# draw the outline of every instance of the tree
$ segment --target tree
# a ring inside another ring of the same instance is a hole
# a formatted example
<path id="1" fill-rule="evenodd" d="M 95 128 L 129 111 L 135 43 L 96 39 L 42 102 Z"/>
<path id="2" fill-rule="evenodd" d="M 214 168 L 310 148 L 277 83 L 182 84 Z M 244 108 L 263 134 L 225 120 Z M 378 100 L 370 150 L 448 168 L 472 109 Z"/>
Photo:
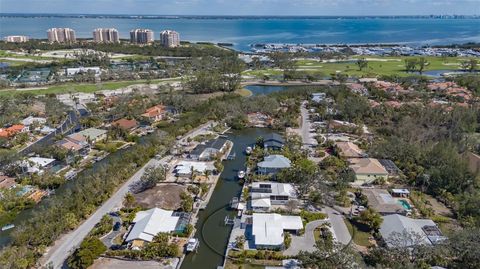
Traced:
<path id="1" fill-rule="evenodd" d="M 291 212 L 295 211 L 298 207 L 299 206 L 299 202 L 296 200 L 290 200 L 285 204 L 287 205 L 285 205 L 288 211 Z"/>
<path id="2" fill-rule="evenodd" d="M 475 71 L 478 65 L 478 61 L 475 59 L 468 59 L 470 60 L 463 61 L 461 64 L 461 65 L 464 70 L 469 70 L 467 71 L 473 72 Z"/>
<path id="3" fill-rule="evenodd" d="M 361 258 L 351 246 L 345 246 L 340 243 L 334 243 L 332 247 L 326 247 L 319 241 L 315 247 L 315 251 L 311 252 L 300 251 L 297 257 L 301 263 L 303 268 L 318 269 L 349 269 L 364 268 Z"/>
<path id="4" fill-rule="evenodd" d="M 92 265 L 97 258 L 108 249 L 98 238 L 94 237 L 89 237 L 82 242 L 80 246 L 73 254 L 68 260 L 68 266 L 73 269 L 85 269 Z"/>
<path id="5" fill-rule="evenodd" d="M 127 208 L 133 208 L 135 206 L 136 202 L 135 196 L 131 193 L 129 192 L 125 195 L 123 205 Z"/>
<path id="6" fill-rule="evenodd" d="M 362 70 L 368 67 L 368 61 L 366 59 L 362 57 L 363 58 L 358 59 L 356 63 L 359 68 L 359 71 L 364 71 Z"/>
<path id="7" fill-rule="evenodd" d="M 138 189 L 139 187 L 139 192 L 155 187 L 158 183 L 165 180 L 166 178 L 166 169 L 162 166 L 151 166 L 147 167 L 139 182 Z"/>
<path id="8" fill-rule="evenodd" d="M 237 248 L 242 249 L 244 248 L 245 240 L 245 236 L 241 235 L 240 235 L 235 238 L 235 243 Z"/>
<path id="9" fill-rule="evenodd" d="M 180 194 L 181 202 L 181 207 L 182 211 L 187 212 L 191 212 L 193 209 L 193 205 L 194 201 L 192 197 L 187 192 L 183 192 Z"/>
<path id="10" fill-rule="evenodd" d="M 424 70 L 429 63 L 428 62 L 426 58 L 422 57 L 420 57 L 417 61 L 417 63 L 416 63 L 418 66 L 418 70 L 420 74 L 421 75 L 422 75 Z"/>
<path id="11" fill-rule="evenodd" d="M 379 229 L 383 221 L 381 215 L 377 213 L 374 209 L 370 208 L 368 208 L 360 213 L 359 218 L 358 216 L 358 221 L 368 226 L 370 229 L 377 230 Z"/>
<path id="12" fill-rule="evenodd" d="M 409 59 L 405 59 L 405 69 L 407 73 L 410 72 L 414 72 L 416 69 L 417 63 L 417 59 L 411 58 Z"/>

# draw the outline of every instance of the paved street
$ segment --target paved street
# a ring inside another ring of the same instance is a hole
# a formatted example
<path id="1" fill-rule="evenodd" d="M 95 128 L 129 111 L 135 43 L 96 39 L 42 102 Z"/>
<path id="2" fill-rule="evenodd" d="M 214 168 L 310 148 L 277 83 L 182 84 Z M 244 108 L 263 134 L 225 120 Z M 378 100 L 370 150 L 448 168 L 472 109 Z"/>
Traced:
<path id="1" fill-rule="evenodd" d="M 69 256 L 80 244 L 90 231 L 101 219 L 104 215 L 122 206 L 123 198 L 129 190 L 131 185 L 132 185 L 139 181 L 144 172 L 146 167 L 159 165 L 168 156 L 160 160 L 152 159 L 138 171 L 126 182 L 94 213 L 75 230 L 61 237 L 53 246 L 48 249 L 46 253 L 42 258 L 41 263 L 44 265 L 52 264 L 54 268 L 62 268 L 65 261 Z M 199 134 L 207 129 L 205 128 L 213 123 L 210 122 L 201 126 L 183 137 L 192 136 Z"/>
<path id="2" fill-rule="evenodd" d="M 351 237 L 347 227 L 344 221 L 343 215 L 339 212 L 332 208 L 326 206 L 325 211 L 328 215 L 331 224 L 337 241 L 341 243 L 346 245 L 351 241 Z M 305 106 L 307 102 L 304 102 L 301 107 L 302 123 L 301 129 L 301 134 L 304 145 L 311 145 L 316 145 L 316 140 L 315 144 L 311 141 L 314 140 L 313 135 L 310 131 L 311 128 L 309 118 L 308 111 Z M 313 156 L 309 158 L 314 159 Z"/>

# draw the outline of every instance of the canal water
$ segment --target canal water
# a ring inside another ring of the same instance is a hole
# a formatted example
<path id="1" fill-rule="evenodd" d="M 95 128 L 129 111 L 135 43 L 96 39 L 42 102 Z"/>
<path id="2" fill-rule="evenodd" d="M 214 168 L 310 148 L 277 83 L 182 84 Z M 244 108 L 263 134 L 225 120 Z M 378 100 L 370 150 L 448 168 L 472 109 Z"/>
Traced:
<path id="1" fill-rule="evenodd" d="M 257 137 L 264 136 L 273 132 L 269 129 L 252 128 L 233 132 L 227 138 L 235 143 L 231 151 L 236 154 L 235 160 L 227 160 L 223 162 L 224 166 L 224 170 L 221 174 L 211 198 L 205 210 L 200 212 L 198 216 L 198 221 L 196 225 L 197 230 L 195 235 L 200 241 L 200 245 L 197 252 L 188 254 L 184 260 L 181 269 L 214 269 L 223 264 L 224 258 L 224 253 L 227 246 L 231 227 L 225 225 L 225 217 L 232 217 L 236 214 L 229 209 L 229 203 L 233 197 L 240 195 L 242 187 L 236 179 L 238 170 L 245 170 L 246 156 L 244 152 L 245 148 L 255 142 Z"/>

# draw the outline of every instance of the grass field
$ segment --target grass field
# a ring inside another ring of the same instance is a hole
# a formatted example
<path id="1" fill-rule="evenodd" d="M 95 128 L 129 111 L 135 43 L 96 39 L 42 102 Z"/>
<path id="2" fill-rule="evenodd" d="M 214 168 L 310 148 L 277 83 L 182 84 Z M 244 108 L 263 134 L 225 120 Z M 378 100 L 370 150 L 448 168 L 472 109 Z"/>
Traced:
<path id="1" fill-rule="evenodd" d="M 358 227 L 348 220 L 344 218 L 344 221 L 349 231 L 349 232 L 353 237 L 353 242 L 358 245 L 367 247 L 371 245 L 369 241 L 369 236 L 370 238 L 371 234 L 365 231 L 363 231 Z"/>
<path id="2" fill-rule="evenodd" d="M 297 61 L 297 70 L 313 74 L 321 74 L 325 76 L 328 76 L 333 73 L 343 73 L 352 76 L 361 76 L 365 77 L 369 76 L 388 75 L 408 76 L 412 73 L 405 73 L 405 60 L 409 58 L 416 58 L 414 57 L 382 57 L 366 56 L 368 63 L 368 67 L 361 71 L 359 69 L 356 63 L 357 56 L 348 60 L 335 62 L 323 62 L 312 60 L 301 60 Z M 424 71 L 435 70 L 458 70 L 462 61 L 466 60 L 466 58 L 454 57 L 426 57 L 428 64 Z M 251 70 L 244 72 L 244 75 L 254 76 L 262 78 L 265 75 L 272 76 L 281 75 L 283 70 L 277 69 L 266 69 L 264 70 Z"/>
<path id="3" fill-rule="evenodd" d="M 51 86 L 45 89 L 19 90 L 6 90 L 0 91 L 0 95 L 9 95 L 23 93 L 27 92 L 37 95 L 54 94 L 58 94 L 72 92 L 80 92 L 91 93 L 102 90 L 113 90 L 133 85 L 147 83 L 147 80 L 137 80 L 133 81 L 127 81 L 109 82 L 94 84 L 91 83 L 87 84 L 69 83 L 56 86 Z M 179 81 L 179 78 L 170 78 L 164 79 L 151 80 L 150 83 L 154 84 L 154 83 Z"/>

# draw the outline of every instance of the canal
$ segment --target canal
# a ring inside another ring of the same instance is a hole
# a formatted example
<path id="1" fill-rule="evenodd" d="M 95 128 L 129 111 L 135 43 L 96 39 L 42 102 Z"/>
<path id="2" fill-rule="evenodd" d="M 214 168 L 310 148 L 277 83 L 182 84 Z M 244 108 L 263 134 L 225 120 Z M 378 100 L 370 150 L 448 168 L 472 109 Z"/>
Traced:
<path id="1" fill-rule="evenodd" d="M 224 161 L 224 170 L 221 174 L 210 200 L 205 210 L 199 213 L 195 237 L 199 238 L 200 244 L 197 253 L 191 253 L 186 256 L 181 267 L 183 269 L 194 269 L 198 268 L 205 269 L 214 269 L 223 264 L 224 258 L 224 253 L 227 245 L 231 227 L 225 225 L 224 221 L 226 216 L 234 217 L 235 213 L 229 209 L 229 203 L 233 197 L 240 195 L 242 187 L 236 179 L 238 170 L 244 170 L 246 160 L 246 156 L 244 152 L 245 148 L 255 142 L 257 137 L 267 135 L 273 131 L 269 129 L 252 128 L 234 132 L 227 137 L 234 143 L 232 150 L 236 155 L 236 159 Z"/>

